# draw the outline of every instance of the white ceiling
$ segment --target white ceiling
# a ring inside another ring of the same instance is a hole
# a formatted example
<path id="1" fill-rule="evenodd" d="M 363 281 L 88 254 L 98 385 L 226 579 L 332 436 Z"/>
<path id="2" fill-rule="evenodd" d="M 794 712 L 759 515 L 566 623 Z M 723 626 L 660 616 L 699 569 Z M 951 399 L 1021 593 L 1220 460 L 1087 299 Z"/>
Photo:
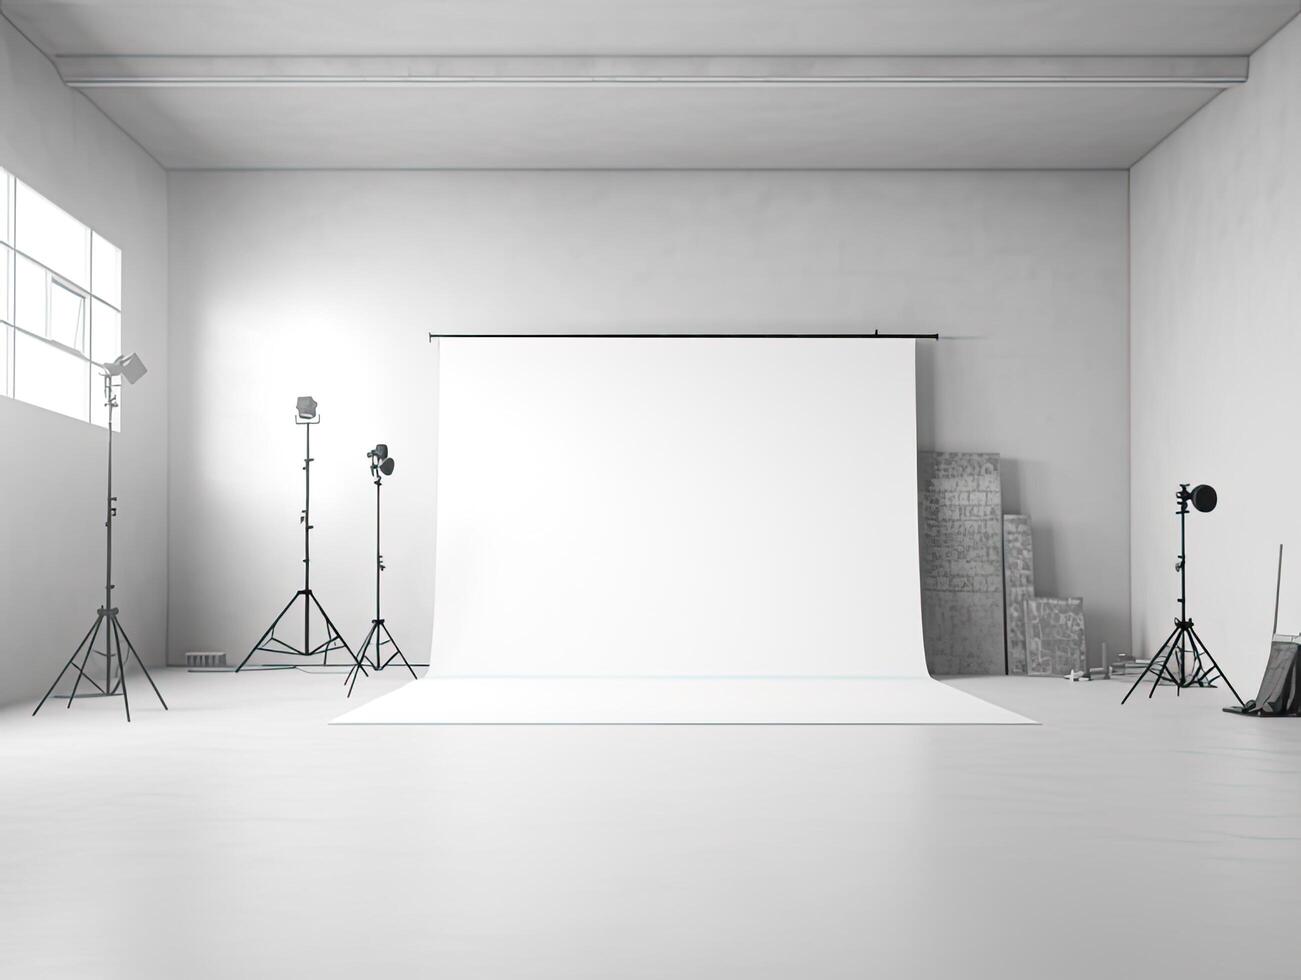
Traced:
<path id="1" fill-rule="evenodd" d="M 348 167 L 539 168 L 828 168 L 1001 168 L 1124 168 L 1211 97 L 1203 90 L 1168 88 L 1140 94 L 1128 89 L 831 89 L 571 88 L 523 86 L 469 90 L 462 88 L 257 89 L 253 88 L 95 90 L 91 94 L 107 113 L 169 166 L 179 168 L 232 167 L 310 168 L 323 165 Z"/>
<path id="2" fill-rule="evenodd" d="M 0 9 L 49 54 L 166 54 L 375 55 L 380 54 L 701 55 L 1145 55 L 1248 54 L 1298 11 L 1298 3 L 1287 0 L 2 0 Z"/>
<path id="3" fill-rule="evenodd" d="M 1127 167 L 1224 87 L 1241 82 L 1246 62 L 1218 56 L 1246 56 L 1298 12 L 1299 0 L 533 0 L 0 0 L 0 11 L 48 54 L 62 73 L 167 167 L 587 167 L 780 168 Z"/>

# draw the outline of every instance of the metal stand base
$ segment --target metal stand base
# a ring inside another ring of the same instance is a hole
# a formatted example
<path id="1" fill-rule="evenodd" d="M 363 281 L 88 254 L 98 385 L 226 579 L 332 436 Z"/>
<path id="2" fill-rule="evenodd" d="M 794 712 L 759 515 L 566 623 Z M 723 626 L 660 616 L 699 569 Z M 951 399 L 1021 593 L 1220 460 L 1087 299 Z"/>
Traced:
<path id="1" fill-rule="evenodd" d="M 245 668 L 256 653 L 261 652 L 300 657 L 313 657 L 319 655 L 323 657 L 322 666 L 329 666 L 329 653 L 339 649 L 346 650 L 353 663 L 353 668 L 365 673 L 365 668 L 339 632 L 311 589 L 303 589 L 296 592 L 236 669 L 236 673 Z M 281 622 L 300 599 L 303 600 L 304 632 L 304 648 L 299 648 L 276 636 L 275 631 Z M 318 645 L 311 647 L 307 625 L 313 607 L 319 613 L 326 626 L 326 638 Z M 258 666 L 296 666 L 292 665 L 253 665 Z"/>
<path id="2" fill-rule="evenodd" d="M 1175 685 L 1177 696 L 1181 689 L 1194 686 L 1213 688 L 1217 680 L 1223 681 L 1241 706 L 1243 701 L 1195 630 L 1192 620 L 1176 619 L 1174 628 L 1122 700 L 1122 706 L 1150 672 L 1154 677 L 1148 696 L 1149 700 L 1161 682 L 1166 681 Z M 1187 657 L 1192 654 L 1192 671 L 1187 670 Z"/>
<path id="3" fill-rule="evenodd" d="M 126 676 L 126 664 L 133 658 L 153 690 L 164 710 L 168 708 L 150 674 L 118 620 L 119 609 L 100 607 L 94 623 L 34 710 L 33 717 L 48 700 L 69 669 L 74 669 L 77 673 L 71 693 L 66 695 L 68 708 L 77 697 L 83 679 L 95 690 L 81 694 L 82 698 L 119 696 L 123 698 L 127 722 L 131 721 Z M 102 686 L 88 671 L 87 667 L 92 653 L 105 659 L 105 669 Z M 102 651 L 94 649 L 96 640 L 103 635 L 105 646 Z M 117 666 L 116 680 L 113 671 L 114 662 Z M 126 655 L 122 652 L 125 645 Z"/>
<path id="4" fill-rule="evenodd" d="M 363 669 L 363 665 L 372 667 L 376 672 L 382 671 L 396 660 L 400 659 L 413 678 L 418 678 L 413 668 L 390 633 L 384 619 L 372 620 L 371 626 L 358 652 L 357 661 L 345 681 L 349 686 L 349 696 L 358 674 Z M 386 645 L 391 645 L 394 651 L 385 658 L 382 648 Z"/>

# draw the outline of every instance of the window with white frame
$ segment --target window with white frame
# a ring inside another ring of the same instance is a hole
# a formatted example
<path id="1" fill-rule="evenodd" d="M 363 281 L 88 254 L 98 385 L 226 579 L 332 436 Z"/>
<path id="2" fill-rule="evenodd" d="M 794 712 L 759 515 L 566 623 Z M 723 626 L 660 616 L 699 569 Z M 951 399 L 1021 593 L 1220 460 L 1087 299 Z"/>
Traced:
<path id="1" fill-rule="evenodd" d="M 121 254 L 118 248 L 9 173 L 0 168 L 0 320 L 4 339 L 0 351 L 0 394 L 101 426 L 106 425 L 102 375 L 94 366 L 116 359 L 121 352 Z M 115 430 L 120 424 L 120 414 L 114 418 Z"/>

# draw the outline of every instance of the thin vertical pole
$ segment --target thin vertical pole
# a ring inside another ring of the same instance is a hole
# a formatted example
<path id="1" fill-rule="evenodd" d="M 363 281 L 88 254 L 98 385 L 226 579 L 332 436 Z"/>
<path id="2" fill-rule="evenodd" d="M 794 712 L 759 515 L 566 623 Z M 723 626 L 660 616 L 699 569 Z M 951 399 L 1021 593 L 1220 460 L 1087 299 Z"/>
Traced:
<path id="1" fill-rule="evenodd" d="M 375 618 L 377 622 L 381 620 L 381 605 L 380 596 L 382 563 L 381 546 L 380 500 L 381 480 L 378 476 L 375 481 L 376 491 L 376 608 Z"/>
<path id="2" fill-rule="evenodd" d="M 1281 588 L 1281 574 L 1283 558 L 1283 544 L 1280 542 L 1279 549 L 1278 566 L 1276 582 L 1276 598 L 1273 623 L 1273 631 L 1271 635 L 1271 644 L 1274 635 L 1278 634 L 1278 623 Z"/>
<path id="3" fill-rule="evenodd" d="M 122 656 L 122 641 L 117 625 L 116 617 L 109 617 L 110 633 L 112 637 L 112 643 L 116 650 L 116 655 L 119 666 L 119 672 L 126 716 L 126 720 L 130 722 L 129 698 L 125 676 L 125 662 Z"/>
<path id="4" fill-rule="evenodd" d="M 112 608 L 112 526 L 114 513 L 112 485 L 113 417 L 114 402 L 111 375 L 105 370 L 104 381 L 108 421 L 107 484 L 106 517 L 106 571 L 104 608 L 106 612 Z M 111 652 L 106 645 L 106 670 L 105 693 L 110 692 L 112 687 L 112 659 Z"/>
<path id="5" fill-rule="evenodd" d="M 1179 516 L 1180 520 L 1180 553 L 1179 557 L 1180 579 L 1180 621 L 1185 623 L 1187 619 L 1186 610 L 1186 518 L 1188 510 L 1187 496 L 1181 495 Z M 1186 679 L 1185 662 L 1186 658 L 1185 635 L 1181 629 L 1179 636 L 1179 668 L 1178 687 L 1182 688 Z"/>
<path id="6" fill-rule="evenodd" d="M 304 637 L 303 650 L 305 654 L 311 651 L 310 636 L 310 602 L 306 599 L 310 592 L 310 465 L 311 461 L 310 448 L 310 440 L 311 422 L 305 423 L 305 458 L 304 462 L 305 482 L 304 531 Z M 328 661 L 328 649 L 325 655 Z"/>
<path id="7" fill-rule="evenodd" d="M 1180 585 L 1181 589 L 1180 598 L 1180 619 L 1186 619 L 1186 526 L 1187 504 L 1185 500 L 1181 505 L 1180 516 Z"/>

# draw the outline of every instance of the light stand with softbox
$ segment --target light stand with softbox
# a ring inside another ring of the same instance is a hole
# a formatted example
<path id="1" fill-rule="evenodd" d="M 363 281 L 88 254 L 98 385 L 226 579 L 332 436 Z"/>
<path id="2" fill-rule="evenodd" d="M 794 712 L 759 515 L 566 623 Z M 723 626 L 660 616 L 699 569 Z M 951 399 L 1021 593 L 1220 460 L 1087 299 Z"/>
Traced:
<path id="1" fill-rule="evenodd" d="M 127 720 L 131 721 L 127 686 L 127 664 L 133 658 L 166 711 L 167 706 L 150 674 L 119 621 L 119 609 L 112 603 L 112 566 L 113 520 L 117 513 L 112 481 L 113 415 L 119 404 L 118 395 L 123 380 L 133 385 L 143 377 L 147 370 L 139 355 L 133 353 L 99 366 L 104 380 L 104 396 L 107 413 L 108 452 L 107 458 L 105 599 L 93 624 L 33 711 L 34 716 L 47 701 L 69 670 L 76 670 L 76 675 L 71 692 L 66 696 L 68 708 L 77 697 L 122 697 Z M 104 670 L 101 683 L 88 668 L 91 655 L 104 657 Z M 83 679 L 94 690 L 78 695 Z M 97 650 L 95 646 L 99 639 L 103 639 L 103 650 Z"/>
<path id="2" fill-rule="evenodd" d="M 376 491 L 375 504 L 376 551 L 375 556 L 375 617 L 358 652 L 358 661 L 351 670 L 347 679 L 350 694 L 363 664 L 370 666 L 377 672 L 382 671 L 396 659 L 400 659 L 413 678 L 417 677 L 413 668 L 390 633 L 381 611 L 381 574 L 386 568 L 381 551 L 381 491 L 384 477 L 393 475 L 396 461 L 389 453 L 387 444 L 380 443 L 367 453 L 370 471 Z M 392 646 L 392 651 L 386 659 L 382 648 L 387 645 Z"/>
<path id="3" fill-rule="evenodd" d="M 245 669 L 252 657 L 259 652 L 303 658 L 322 656 L 321 666 L 329 666 L 329 653 L 341 649 L 347 651 L 355 669 L 366 670 L 335 626 L 311 588 L 310 577 L 310 534 L 313 529 L 310 519 L 310 468 L 313 461 L 310 448 L 311 428 L 320 422 L 317 402 L 310 396 L 300 396 L 296 403 L 295 424 L 302 426 L 305 433 L 305 453 L 303 467 L 305 486 L 304 507 L 299 518 L 304 530 L 303 587 L 294 594 L 237 668 L 236 672 Z M 276 635 L 276 629 L 300 599 L 302 603 L 302 646 L 298 647 Z M 311 614 L 314 607 L 325 623 L 325 639 L 315 647 L 311 645 Z M 275 663 L 256 665 L 263 668 L 285 669 L 300 666 L 296 664 Z"/>
<path id="4" fill-rule="evenodd" d="M 1148 696 L 1149 700 L 1163 681 L 1175 684 L 1177 694 L 1185 687 L 1214 687 L 1217 680 L 1222 679 L 1240 705 L 1242 700 L 1194 628 L 1194 623 L 1187 615 L 1186 574 L 1186 520 L 1190 503 L 1199 512 L 1208 513 L 1214 510 L 1219 498 L 1213 487 L 1204 483 L 1191 488 L 1184 482 L 1176 493 L 1180 526 L 1180 550 L 1175 567 L 1180 576 L 1179 616 L 1174 621 L 1175 626 L 1121 701 L 1123 705 L 1150 672 L 1154 677 Z"/>

